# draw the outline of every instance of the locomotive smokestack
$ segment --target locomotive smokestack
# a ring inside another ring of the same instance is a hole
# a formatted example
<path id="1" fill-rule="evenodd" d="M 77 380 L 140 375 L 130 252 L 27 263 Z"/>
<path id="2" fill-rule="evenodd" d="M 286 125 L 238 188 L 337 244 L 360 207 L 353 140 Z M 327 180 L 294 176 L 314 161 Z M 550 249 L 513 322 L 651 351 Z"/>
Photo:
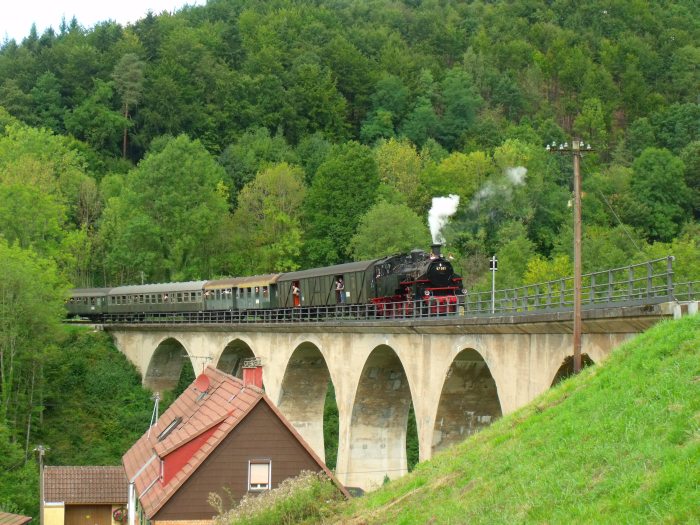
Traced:
<path id="1" fill-rule="evenodd" d="M 439 243 L 435 243 L 431 245 L 431 250 L 432 254 L 436 257 L 441 257 L 441 244 Z"/>

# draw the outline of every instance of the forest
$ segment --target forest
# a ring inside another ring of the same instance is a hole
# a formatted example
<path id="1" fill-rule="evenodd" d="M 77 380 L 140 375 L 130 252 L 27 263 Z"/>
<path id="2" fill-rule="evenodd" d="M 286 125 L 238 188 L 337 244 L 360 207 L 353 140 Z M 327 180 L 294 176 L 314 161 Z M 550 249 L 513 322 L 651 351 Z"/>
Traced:
<path id="1" fill-rule="evenodd" d="M 469 290 L 489 287 L 488 258 L 499 256 L 498 288 L 548 280 L 572 274 L 571 156 L 548 154 L 544 145 L 580 138 L 593 148 L 583 156 L 583 264 L 585 273 L 673 254 L 676 282 L 700 280 L 700 4 L 694 1 L 446 0 L 207 0 L 207 5 L 148 15 L 126 28 L 110 20 L 85 28 L 75 18 L 39 35 L 33 28 L 23 40 L 0 43 L 0 470 L 0 509 L 31 512 L 23 491 L 7 488 L 36 482 L 32 448 L 47 434 L 47 400 L 61 379 L 49 365 L 74 337 L 60 327 L 66 293 L 72 287 L 97 287 L 279 272 L 377 257 L 430 245 L 427 217 L 433 197 L 459 196 L 459 206 L 443 231 L 444 252 L 451 254 Z M 93 461 L 116 462 L 123 451 L 114 450 Z M 81 450 L 102 448 L 96 431 Z"/>

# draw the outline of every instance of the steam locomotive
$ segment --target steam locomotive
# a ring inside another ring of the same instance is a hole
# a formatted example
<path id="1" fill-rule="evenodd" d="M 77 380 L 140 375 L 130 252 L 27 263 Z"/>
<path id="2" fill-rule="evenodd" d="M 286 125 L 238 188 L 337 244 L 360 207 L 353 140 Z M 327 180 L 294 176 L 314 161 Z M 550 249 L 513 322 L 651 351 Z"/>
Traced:
<path id="1" fill-rule="evenodd" d="M 440 255 L 440 244 L 434 244 L 430 253 L 418 250 L 377 259 L 285 273 L 230 278 L 217 280 L 121 286 L 113 288 L 74 289 L 66 303 L 68 316 L 100 321 L 119 315 L 126 319 L 137 321 L 163 314 L 198 314 L 222 312 L 271 311 L 299 308 L 306 309 L 334 306 L 341 308 L 363 305 L 368 306 L 377 318 L 429 314 L 444 314 L 457 311 L 458 296 L 462 293 L 462 278 L 455 273 L 449 260 Z"/>

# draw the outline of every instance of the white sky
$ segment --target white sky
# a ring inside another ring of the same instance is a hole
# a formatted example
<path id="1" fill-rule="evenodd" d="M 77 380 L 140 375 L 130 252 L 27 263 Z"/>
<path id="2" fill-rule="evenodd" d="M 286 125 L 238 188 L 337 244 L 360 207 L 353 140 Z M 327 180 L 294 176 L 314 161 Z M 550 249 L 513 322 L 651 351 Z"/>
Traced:
<path id="1" fill-rule="evenodd" d="M 63 16 L 68 24 L 74 15 L 81 26 L 87 29 L 102 21 L 113 20 L 124 26 L 128 22 L 133 22 L 145 16 L 150 9 L 156 15 L 165 10 L 174 11 L 185 5 L 204 5 L 206 0 L 0 0 L 0 44 L 6 39 L 15 39 L 18 43 L 29 34 L 32 23 L 36 23 L 37 31 L 40 36 L 47 27 L 52 27 L 57 33 Z"/>

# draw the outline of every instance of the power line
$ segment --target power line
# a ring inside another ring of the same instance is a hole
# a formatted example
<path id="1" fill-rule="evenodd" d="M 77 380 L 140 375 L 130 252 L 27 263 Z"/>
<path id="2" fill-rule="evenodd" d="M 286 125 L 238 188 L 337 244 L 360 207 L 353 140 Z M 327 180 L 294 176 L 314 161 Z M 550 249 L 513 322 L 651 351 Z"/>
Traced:
<path id="1" fill-rule="evenodd" d="M 609 202 L 603 193 L 599 190 L 597 190 L 598 193 L 602 198 L 618 222 L 629 239 L 637 250 L 641 253 L 643 253 L 639 247 L 629 233 L 626 227 L 614 210 Z"/>

